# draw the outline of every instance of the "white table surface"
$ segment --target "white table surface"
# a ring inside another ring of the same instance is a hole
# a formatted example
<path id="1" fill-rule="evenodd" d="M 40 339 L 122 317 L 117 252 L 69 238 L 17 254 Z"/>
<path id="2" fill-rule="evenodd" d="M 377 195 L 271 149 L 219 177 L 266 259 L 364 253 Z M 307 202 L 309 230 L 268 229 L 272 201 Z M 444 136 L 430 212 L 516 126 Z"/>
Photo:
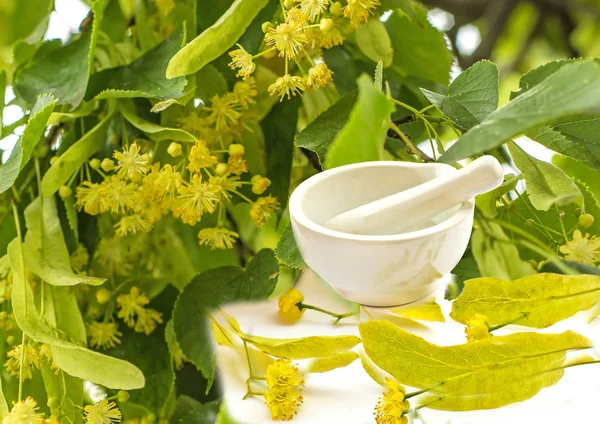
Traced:
<path id="1" fill-rule="evenodd" d="M 567 369 L 564 376 L 557 385 L 545 389 L 529 400 L 493 410 L 458 412 L 437 411 L 425 408 L 419 411 L 424 424 L 500 424 L 572 423 L 583 424 L 600 422 L 600 363 Z M 374 423 L 373 409 L 382 390 L 364 371 L 359 360 L 347 367 L 322 374 L 308 374 L 305 379 L 304 402 L 292 422 L 298 424 L 353 424 Z M 223 309 L 238 320 L 244 332 L 254 335 L 277 338 L 293 338 L 315 335 L 358 334 L 358 319 L 350 318 L 333 327 L 331 317 L 308 309 L 299 322 L 293 325 L 286 325 L 279 320 L 277 314 L 277 299 L 267 302 L 228 305 Z M 216 351 L 217 363 L 224 388 L 224 400 L 231 418 L 242 424 L 264 424 L 272 422 L 269 412 L 262 398 L 242 399 L 246 391 L 245 383 L 248 373 L 245 359 L 232 349 L 218 346 Z M 443 289 L 435 296 L 446 316 L 446 323 L 419 323 L 398 318 L 393 322 L 439 346 L 465 343 L 464 326 L 451 320 L 448 316 L 452 303 L 443 299 Z M 311 272 L 306 272 L 301 278 L 297 288 L 305 294 L 305 302 L 331 310 L 345 312 L 349 305 L 337 297 L 328 286 Z M 589 312 L 584 311 L 543 331 L 548 332 L 560 332 L 569 329 L 579 332 L 592 340 L 597 347 L 600 341 L 600 318 L 588 325 Z M 526 328 L 512 325 L 511 330 L 501 329 L 497 333 L 513 331 L 532 331 Z M 600 358 L 597 349 L 582 352 Z M 369 309 L 370 313 L 381 314 L 386 311 Z M 296 361 L 302 367 L 302 361 Z"/>

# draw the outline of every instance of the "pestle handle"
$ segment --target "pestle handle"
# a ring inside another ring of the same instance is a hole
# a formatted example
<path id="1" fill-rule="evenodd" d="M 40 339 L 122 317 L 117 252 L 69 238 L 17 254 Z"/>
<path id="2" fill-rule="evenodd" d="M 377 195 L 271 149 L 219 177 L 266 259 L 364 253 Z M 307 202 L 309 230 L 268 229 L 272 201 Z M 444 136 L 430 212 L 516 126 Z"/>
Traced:
<path id="1" fill-rule="evenodd" d="M 444 211 L 461 204 L 479 194 L 487 192 L 499 186 L 503 181 L 504 173 L 501 165 L 493 156 L 487 155 L 475 160 L 456 172 L 436 178 L 419 185 L 347 211 L 328 219 L 324 224 L 326 228 L 347 233 L 365 235 L 385 235 L 402 233 L 411 227 L 424 222 L 438 215 Z"/>

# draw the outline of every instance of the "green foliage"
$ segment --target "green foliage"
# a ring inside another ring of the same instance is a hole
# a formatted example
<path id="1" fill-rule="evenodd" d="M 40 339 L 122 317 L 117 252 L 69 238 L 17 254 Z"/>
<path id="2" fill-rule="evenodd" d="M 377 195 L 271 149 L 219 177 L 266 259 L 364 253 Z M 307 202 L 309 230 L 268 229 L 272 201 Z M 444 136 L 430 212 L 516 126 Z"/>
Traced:
<path id="1" fill-rule="evenodd" d="M 378 18 L 371 18 L 363 25 L 358 28 L 356 34 L 356 42 L 360 50 L 366 57 L 375 62 L 381 61 L 384 67 L 388 67 L 392 65 L 393 61 L 394 53 L 390 37 L 383 23 Z"/>
<path id="2" fill-rule="evenodd" d="M 291 226 L 287 226 L 282 234 L 275 250 L 275 253 L 278 259 L 286 265 L 292 268 L 300 270 L 305 269 L 307 266 L 299 250 L 295 240 Z"/>

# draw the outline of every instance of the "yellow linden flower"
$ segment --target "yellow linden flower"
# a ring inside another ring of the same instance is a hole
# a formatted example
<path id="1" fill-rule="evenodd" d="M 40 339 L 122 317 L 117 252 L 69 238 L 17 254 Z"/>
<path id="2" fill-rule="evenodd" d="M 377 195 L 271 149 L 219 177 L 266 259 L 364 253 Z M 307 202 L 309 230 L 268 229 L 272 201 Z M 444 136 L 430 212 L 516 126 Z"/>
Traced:
<path id="1" fill-rule="evenodd" d="M 6 353 L 8 358 L 4 364 L 4 368 L 13 376 L 19 376 L 21 367 L 21 357 L 24 352 L 23 361 L 23 378 L 24 380 L 32 378 L 33 371 L 39 368 L 40 364 L 40 356 L 38 351 L 34 347 L 26 345 L 23 353 L 23 350 L 22 344 L 16 346 L 11 350 Z"/>
<path id="2" fill-rule="evenodd" d="M 303 399 L 301 392 L 305 384 L 302 373 L 287 359 L 281 358 L 269 365 L 265 379 L 268 387 L 264 394 L 265 401 L 270 412 L 274 420 L 290 420 L 296 415 L 298 407 L 302 405 Z"/>
<path id="3" fill-rule="evenodd" d="M 206 107 L 206 110 L 210 112 L 208 119 L 209 122 L 215 124 L 216 131 L 222 131 L 236 125 L 241 115 L 241 106 L 235 93 L 227 93 L 222 96 L 216 95 L 211 98 L 211 107 Z"/>
<path id="4" fill-rule="evenodd" d="M 271 84 L 268 89 L 270 95 L 280 95 L 280 102 L 287 95 L 288 99 L 290 99 L 292 95 L 301 94 L 301 91 L 305 90 L 304 82 L 302 78 L 298 76 L 291 76 L 290 74 L 286 74 L 283 76 L 278 78 L 275 83 Z"/>
<path id="5" fill-rule="evenodd" d="M 275 197 L 269 196 L 259 198 L 253 203 L 249 213 L 251 217 L 254 221 L 258 227 L 262 227 L 266 222 L 273 212 L 279 209 L 279 203 Z"/>
<path id="6" fill-rule="evenodd" d="M 10 413 L 3 419 L 2 424 L 44 424 L 44 419 L 42 414 L 35 412 L 39 409 L 35 400 L 28 396 L 25 400 L 14 403 Z"/>
<path id="7" fill-rule="evenodd" d="M 99 184 L 88 181 L 84 181 L 77 189 L 76 197 L 77 196 L 76 206 L 79 210 L 83 209 L 87 214 L 94 215 L 102 212 L 104 199 L 104 187 Z"/>
<path id="8" fill-rule="evenodd" d="M 303 13 L 302 12 L 299 8 L 295 7 L 288 9 L 285 20 L 285 23 L 298 23 L 298 24 L 303 26 L 307 23 L 308 19 L 308 16 Z"/>
<path id="9" fill-rule="evenodd" d="M 219 201 L 222 202 L 232 197 L 231 193 L 235 192 L 242 185 L 239 181 L 240 177 L 233 175 L 227 175 L 225 176 L 214 176 L 210 177 L 209 182 L 215 189 L 220 198 Z M 222 164 L 226 166 L 228 165 Z"/>
<path id="10" fill-rule="evenodd" d="M 300 0 L 300 11 L 305 15 L 311 20 L 315 20 L 317 16 L 328 8 L 329 0 Z"/>
<path id="11" fill-rule="evenodd" d="M 268 46 L 277 48 L 280 51 L 279 56 L 284 56 L 288 59 L 294 58 L 302 49 L 307 40 L 304 30 L 304 24 L 296 21 L 292 21 L 280 24 L 276 28 L 271 28 L 265 36 L 265 41 Z"/>
<path id="12" fill-rule="evenodd" d="M 571 241 L 567 241 L 564 245 L 559 248 L 560 252 L 564 254 L 565 259 L 591 265 L 593 265 L 600 261 L 600 239 L 595 237 L 591 237 L 587 233 L 584 237 L 579 229 L 573 232 L 573 237 Z"/>
<path id="13" fill-rule="evenodd" d="M 410 410 L 410 404 L 405 398 L 405 389 L 397 382 L 386 377 L 385 390 L 382 397 L 379 400 L 375 408 L 375 420 L 377 424 L 408 424 L 408 418 L 404 415 Z"/>
<path id="14" fill-rule="evenodd" d="M 238 233 L 228 230 L 225 228 L 203 228 L 198 234 L 199 241 L 200 245 L 204 245 L 209 246 L 211 250 L 220 249 L 231 249 L 239 235 Z"/>
<path id="15" fill-rule="evenodd" d="M 210 167 L 217 163 L 218 161 L 217 157 L 211 156 L 210 151 L 207 146 L 205 141 L 199 139 L 191 149 L 189 154 L 188 161 L 187 169 L 194 173 L 200 173 L 202 168 Z"/>
<path id="16" fill-rule="evenodd" d="M 138 311 L 137 316 L 137 320 L 135 326 L 133 327 L 136 332 L 144 333 L 147 335 L 151 334 L 156 328 L 159 323 L 160 325 L 163 321 L 161 313 L 153 309 L 142 309 Z"/>
<path id="17" fill-rule="evenodd" d="M 309 69 L 308 74 L 306 78 L 306 87 L 309 89 L 316 90 L 324 86 L 328 83 L 333 81 L 332 76 L 333 72 L 329 69 L 325 63 L 321 63 Z"/>
<path id="18" fill-rule="evenodd" d="M 124 148 L 122 152 L 118 151 L 114 152 L 113 156 L 118 162 L 116 168 L 118 177 L 130 179 L 134 173 L 145 174 L 150 168 L 150 156 L 146 153 L 140 156 L 140 146 L 134 142 L 129 147 Z"/>
<path id="19" fill-rule="evenodd" d="M 245 50 L 243 46 L 239 44 L 236 44 L 239 48 L 230 52 L 229 53 L 233 61 L 228 64 L 231 69 L 239 69 L 236 76 L 241 78 L 246 79 L 255 71 L 256 65 L 253 61 L 253 56 Z"/>
<path id="20" fill-rule="evenodd" d="M 278 313 L 281 318 L 288 323 L 292 323 L 296 321 L 301 317 L 304 312 L 304 309 L 299 308 L 298 304 L 304 301 L 304 295 L 299 291 L 293 288 L 284 295 L 279 298 L 278 305 Z"/>
<path id="21" fill-rule="evenodd" d="M 198 137 L 202 136 L 205 132 L 210 130 L 210 124 L 206 118 L 201 116 L 196 112 L 189 112 L 191 113 L 187 116 L 178 120 L 179 126 L 183 129 L 192 134 Z"/>
<path id="22" fill-rule="evenodd" d="M 103 199 L 103 210 L 109 210 L 114 213 L 122 213 L 129 209 L 134 209 L 137 201 L 137 185 L 129 183 L 114 175 L 104 182 Z"/>
<path id="23" fill-rule="evenodd" d="M 256 85 L 254 78 L 249 78 L 245 81 L 239 81 L 234 85 L 233 92 L 236 95 L 238 103 L 242 106 L 243 109 L 248 109 L 250 104 L 255 104 L 256 102 L 254 98 L 257 94 Z"/>
<path id="24" fill-rule="evenodd" d="M 182 181 L 181 174 L 174 168 L 169 164 L 167 164 L 161 169 L 153 183 L 159 195 L 162 196 L 172 195 L 176 192 Z"/>
<path id="25" fill-rule="evenodd" d="M 368 20 L 370 14 L 373 13 L 373 9 L 380 4 L 380 0 L 347 0 L 348 4 L 343 8 L 344 17 L 348 18 L 352 27 L 355 28 Z"/>
<path id="26" fill-rule="evenodd" d="M 270 179 L 267 178 L 259 175 L 254 175 L 251 180 L 252 186 L 252 192 L 255 194 L 260 195 L 264 193 L 270 185 L 271 183 Z"/>
<path id="27" fill-rule="evenodd" d="M 117 306 L 119 309 L 117 316 L 122 319 L 130 328 L 134 328 L 135 332 L 143 332 L 148 335 L 156 328 L 157 324 L 163 322 L 161 313 L 152 309 L 146 309 L 145 306 L 149 303 L 149 299 L 145 294 L 140 292 L 139 288 L 134 286 L 130 290 L 129 294 L 122 294 L 117 297 Z"/>
<path id="28" fill-rule="evenodd" d="M 486 317 L 480 314 L 476 314 L 471 317 L 467 318 L 466 323 L 465 333 L 468 341 L 474 341 L 481 340 L 486 338 L 493 337 L 489 331 L 490 328 Z"/>
<path id="29" fill-rule="evenodd" d="M 202 215 L 207 212 L 210 213 L 215 212 L 216 204 L 219 200 L 217 193 L 218 187 L 213 186 L 209 183 L 203 182 L 201 176 L 195 175 L 189 183 L 184 182 L 182 186 L 179 187 L 178 191 L 177 204 L 173 211 L 174 216 L 181 219 L 185 223 L 189 225 L 194 225 L 200 220 Z"/>
<path id="30" fill-rule="evenodd" d="M 90 345 L 95 348 L 107 349 L 116 347 L 116 345 L 121 343 L 119 337 L 123 335 L 118 330 L 118 324 L 115 322 L 97 322 L 95 321 L 87 326 L 87 332 L 90 339 Z"/>
<path id="31" fill-rule="evenodd" d="M 50 345 L 46 344 L 42 344 L 39 350 L 40 358 L 45 358 L 48 363 L 50 364 L 50 368 L 54 371 L 54 375 L 58 375 L 60 371 L 60 369 L 56 364 L 53 358 L 51 350 Z"/>
<path id="32" fill-rule="evenodd" d="M 130 215 L 121 217 L 119 221 L 114 225 L 115 234 L 120 237 L 124 237 L 130 234 L 135 234 L 139 232 L 143 232 L 146 233 L 151 231 L 152 227 L 150 223 L 145 217 L 140 214 L 134 214 Z"/>
<path id="33" fill-rule="evenodd" d="M 115 402 L 110 402 L 105 399 L 93 405 L 88 405 L 84 407 L 85 421 L 86 424 L 109 424 L 121 422 L 122 415 Z"/>
<path id="34" fill-rule="evenodd" d="M 230 155 L 227 163 L 229 172 L 238 175 L 248 172 L 248 168 L 245 160 L 242 155 Z"/>

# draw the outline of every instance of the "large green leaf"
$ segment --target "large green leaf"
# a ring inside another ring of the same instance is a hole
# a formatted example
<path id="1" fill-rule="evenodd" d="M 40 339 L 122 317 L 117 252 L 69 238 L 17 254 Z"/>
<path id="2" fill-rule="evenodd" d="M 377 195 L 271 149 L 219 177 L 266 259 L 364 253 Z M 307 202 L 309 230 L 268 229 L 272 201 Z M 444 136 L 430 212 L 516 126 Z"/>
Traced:
<path id="1" fill-rule="evenodd" d="M 465 128 L 471 128 L 477 125 L 496 109 L 498 104 L 498 92 L 499 78 L 497 65 L 489 61 L 479 61 L 464 71 L 450 84 L 448 95 L 439 94 L 425 89 L 421 89 L 426 98 L 448 117 L 458 124 Z"/>
<path id="2" fill-rule="evenodd" d="M 95 74 L 91 77 L 88 89 L 85 95 L 86 99 L 101 98 L 126 97 L 124 98 L 141 97 L 164 99 L 175 98 L 183 96 L 183 90 L 187 82 L 184 77 L 175 78 L 170 80 L 165 77 L 168 62 L 180 48 L 184 40 L 183 25 L 168 37 L 161 43 L 128 65 L 107 69 Z"/>
<path id="3" fill-rule="evenodd" d="M 69 104 L 75 107 L 79 105 L 85 96 L 89 77 L 92 71 L 97 35 L 108 0 L 94 1 L 92 8 L 93 12 L 93 26 L 91 32 L 83 33 L 81 37 L 63 46 L 37 58 L 31 63 L 18 72 L 15 83 L 15 91 L 28 102 L 33 102 L 38 95 L 46 93 L 54 95 L 58 100 L 59 104 Z"/>
<path id="4" fill-rule="evenodd" d="M 465 344 L 449 346 L 437 346 L 386 321 L 369 321 L 360 324 L 359 329 L 365 351 L 372 361 L 402 384 L 415 387 L 432 389 L 429 396 L 439 400 L 428 406 L 435 409 L 456 410 L 489 409 L 525 400 L 533 396 L 543 388 L 557 383 L 563 375 L 563 370 L 555 370 L 564 362 L 567 350 L 587 348 L 593 344 L 584 337 L 570 331 L 558 334 L 518 333 L 506 336 L 494 337 Z"/>
<path id="5" fill-rule="evenodd" d="M 482 122 L 470 130 L 462 137 L 442 156 L 441 161 L 448 163 L 484 152 L 500 145 L 513 137 L 538 127 L 568 116 L 585 113 L 591 114 L 600 112 L 600 65 L 593 62 L 582 61 L 569 64 L 562 67 L 535 86 L 491 114 Z"/>
<path id="6" fill-rule="evenodd" d="M 504 182 L 498 187 L 486 193 L 476 196 L 475 201 L 478 209 L 486 218 L 494 218 L 497 214 L 497 203 L 499 199 L 516 188 L 518 181 L 523 177 L 517 177 L 509 173 L 505 178 Z"/>
<path id="7" fill-rule="evenodd" d="M 509 149 L 515 165 L 521 170 L 524 175 L 529 196 L 530 201 L 536 209 L 546 211 L 553 205 L 561 206 L 580 200 L 582 195 L 576 184 L 559 168 L 549 163 L 534 158 L 530 156 L 514 142 L 509 142 Z"/>
<path id="8" fill-rule="evenodd" d="M 388 67 L 393 64 L 394 51 L 390 37 L 384 25 L 379 18 L 373 17 L 364 24 L 358 27 L 355 35 L 357 44 L 362 53 L 374 62 L 382 62 L 384 67 Z"/>
<path id="9" fill-rule="evenodd" d="M 389 17 L 385 24 L 392 42 L 394 54 L 392 69 L 397 70 L 400 74 L 422 78 L 445 85 L 449 84 L 450 72 L 452 57 L 442 33 L 436 29 L 425 19 L 421 19 L 417 22 L 413 20 L 400 9 L 396 9 Z M 422 6 L 414 4 L 414 11 L 421 17 L 426 16 L 426 11 Z"/>
<path id="10" fill-rule="evenodd" d="M 282 234 L 275 250 L 277 258 L 287 266 L 300 270 L 306 268 L 307 266 L 299 250 L 293 234 L 292 228 L 289 224 Z"/>
<path id="11" fill-rule="evenodd" d="M 20 172 L 27 163 L 34 148 L 36 146 L 44 132 L 48 120 L 56 105 L 57 101 L 51 96 L 42 95 L 38 97 L 32 110 L 26 127 L 20 139 L 13 149 L 10 156 L 6 162 L 0 165 L 0 193 L 4 192 L 12 186 Z"/>
<path id="12" fill-rule="evenodd" d="M 347 122 L 341 131 L 339 131 L 330 146 L 325 162 L 327 169 L 352 163 L 381 160 L 391 114 L 394 110 L 394 105 L 392 101 L 375 87 L 370 77 L 363 74 L 358 80 L 359 92 L 358 97 Z"/>
<path id="13" fill-rule="evenodd" d="M 53 358 L 58 367 L 70 375 L 110 388 L 128 390 L 137 389 L 143 387 L 145 383 L 143 373 L 136 367 L 128 362 L 92 351 L 80 345 L 60 338 L 56 335 L 56 331 L 40 315 L 34 302 L 34 294 L 25 278 L 22 247 L 19 239 L 15 239 L 9 244 L 8 251 L 9 262 L 13 271 L 13 281 L 12 304 L 16 320 L 19 326 L 27 336 L 38 342 L 50 344 Z"/>
<path id="14" fill-rule="evenodd" d="M 228 302 L 247 300 L 264 300 L 270 295 L 274 288 L 277 280 L 278 264 L 273 252 L 268 249 L 262 249 L 254 258 L 245 269 L 229 266 L 210 269 L 195 277 L 183 290 L 174 308 L 174 329 L 180 346 L 184 353 L 211 382 L 215 371 L 209 332 L 206 321 L 206 313 Z"/>
<path id="15" fill-rule="evenodd" d="M 269 0 L 236 0 L 218 20 L 189 43 L 171 59 L 166 70 L 166 78 L 174 78 L 194 73 L 226 52 L 244 33 L 246 29 L 257 15 L 267 4 Z"/>
<path id="16" fill-rule="evenodd" d="M 331 144 L 340 131 L 344 128 L 350 117 L 350 114 L 356 102 L 357 96 L 357 92 L 351 92 L 340 99 L 315 119 L 295 137 L 295 142 L 296 146 L 314 151 L 317 155 L 322 166 L 324 165 L 327 152 Z"/>
<path id="17" fill-rule="evenodd" d="M 486 316 L 490 325 L 499 325 L 516 320 L 521 317 L 516 324 L 539 328 L 544 328 L 571 316 L 580 311 L 592 308 L 600 299 L 600 275 L 566 275 L 542 273 L 512 281 L 508 281 L 496 278 L 478 278 L 466 282 L 463 292 L 453 303 L 451 317 L 458 322 L 465 323 L 468 318 L 478 314 Z M 527 313 L 526 317 L 522 316 Z"/>

